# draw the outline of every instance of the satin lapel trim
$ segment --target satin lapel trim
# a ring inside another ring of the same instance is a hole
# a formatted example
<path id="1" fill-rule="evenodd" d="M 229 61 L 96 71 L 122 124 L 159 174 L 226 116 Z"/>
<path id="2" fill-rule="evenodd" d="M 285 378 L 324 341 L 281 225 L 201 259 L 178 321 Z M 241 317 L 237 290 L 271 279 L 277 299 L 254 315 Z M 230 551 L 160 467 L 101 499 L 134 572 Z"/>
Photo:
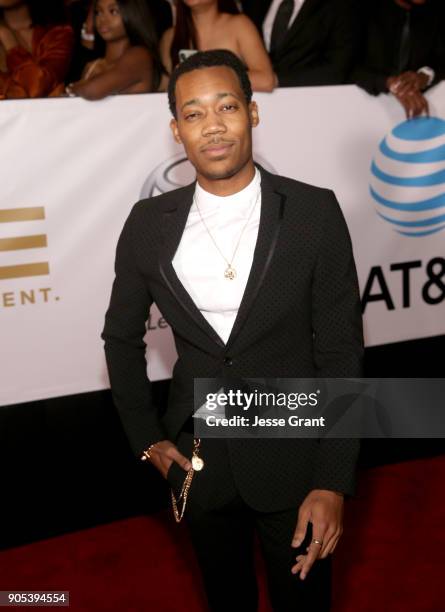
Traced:
<path id="1" fill-rule="evenodd" d="M 266 274 L 269 268 L 276 245 L 283 215 L 286 196 L 274 190 L 267 172 L 259 166 L 261 174 L 261 209 L 258 233 L 252 264 L 246 286 L 231 333 L 226 344 L 226 349 L 230 348 L 235 341 L 245 322 L 249 312 L 262 285 Z"/>
<path id="2" fill-rule="evenodd" d="M 223 348 L 224 342 L 202 314 L 178 277 L 172 263 L 175 254 L 183 234 L 193 199 L 195 182 L 176 195 L 174 201 L 163 211 L 162 230 L 162 242 L 159 261 L 159 270 L 166 284 L 180 305 L 211 340 Z"/>

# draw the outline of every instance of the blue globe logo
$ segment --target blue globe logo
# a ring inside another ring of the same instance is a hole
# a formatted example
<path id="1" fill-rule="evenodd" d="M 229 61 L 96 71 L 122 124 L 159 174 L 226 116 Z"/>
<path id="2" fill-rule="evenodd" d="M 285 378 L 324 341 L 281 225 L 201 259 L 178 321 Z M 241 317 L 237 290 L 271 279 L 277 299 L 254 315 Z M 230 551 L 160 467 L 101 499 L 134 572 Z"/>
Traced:
<path id="1" fill-rule="evenodd" d="M 392 226 L 395 231 L 405 236 L 420 237 L 436 233 L 445 228 L 445 121 L 439 118 L 422 117 L 400 123 L 382 140 L 371 167 L 371 175 L 370 192 L 376 204 L 377 214 Z"/>

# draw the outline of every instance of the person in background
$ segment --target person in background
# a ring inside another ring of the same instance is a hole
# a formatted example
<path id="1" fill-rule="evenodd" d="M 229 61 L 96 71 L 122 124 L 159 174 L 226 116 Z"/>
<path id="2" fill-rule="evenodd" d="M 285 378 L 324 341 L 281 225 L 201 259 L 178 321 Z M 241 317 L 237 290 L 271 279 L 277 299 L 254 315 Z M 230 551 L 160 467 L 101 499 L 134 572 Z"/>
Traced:
<path id="1" fill-rule="evenodd" d="M 47 0 L 43 2 L 36 0 L 0 0 L 0 99 L 27 98 L 35 98 L 62 95 L 64 91 L 64 80 L 70 65 L 74 41 L 74 35 L 71 26 L 67 24 L 63 0 Z"/>
<path id="2" fill-rule="evenodd" d="M 66 91 L 69 96 L 80 96 L 89 100 L 98 100 L 112 94 L 146 93 L 156 91 L 159 85 L 162 69 L 162 65 L 158 54 L 157 39 L 153 20 L 145 0 L 96 0 L 94 4 L 95 16 L 95 48 L 100 49 L 99 58 L 87 65 L 80 80 L 67 86 Z"/>
<path id="3" fill-rule="evenodd" d="M 353 64 L 357 41 L 357 27 L 353 0 L 272 0 L 243 0 L 241 4 L 245 13 L 253 20 L 263 35 L 266 47 L 269 52 L 279 87 L 336 85 L 345 83 Z"/>
<path id="4" fill-rule="evenodd" d="M 441 0 L 376 0 L 364 3 L 362 9 L 362 43 L 357 64 L 352 72 L 350 80 L 371 94 L 389 93 L 396 97 L 404 109 L 407 117 L 411 118 L 428 112 L 428 104 L 423 92 L 429 87 L 435 84 L 445 77 L 445 2 Z"/>
<path id="5" fill-rule="evenodd" d="M 98 51 L 94 44 L 95 37 L 94 30 L 94 12 L 92 0 L 65 0 L 71 24 L 73 26 L 76 41 L 72 64 L 67 78 L 67 82 L 71 82 L 80 80 L 86 64 L 96 59 Z M 148 5 L 151 14 L 153 18 L 157 36 L 159 40 L 165 30 L 172 26 L 172 10 L 167 0 L 144 0 Z"/>
<path id="6" fill-rule="evenodd" d="M 271 63 L 260 37 L 253 23 L 247 16 L 240 13 L 237 4 L 232 0 L 178 0 L 176 7 L 176 26 L 166 31 L 161 39 L 160 50 L 163 64 L 169 75 L 180 60 L 180 51 L 222 49 L 231 50 L 246 64 L 253 89 L 257 91 L 272 91 L 275 85 L 276 80 Z M 165 91 L 168 81 L 168 77 L 164 77 L 160 88 Z"/>
<path id="7" fill-rule="evenodd" d="M 67 82 L 70 82 L 79 80 L 86 64 L 96 59 L 94 48 L 94 25 L 93 4 L 92 0 L 65 0 L 65 4 L 67 9 L 69 20 L 73 28 L 75 36 L 75 43 L 72 61 L 67 78 Z"/>

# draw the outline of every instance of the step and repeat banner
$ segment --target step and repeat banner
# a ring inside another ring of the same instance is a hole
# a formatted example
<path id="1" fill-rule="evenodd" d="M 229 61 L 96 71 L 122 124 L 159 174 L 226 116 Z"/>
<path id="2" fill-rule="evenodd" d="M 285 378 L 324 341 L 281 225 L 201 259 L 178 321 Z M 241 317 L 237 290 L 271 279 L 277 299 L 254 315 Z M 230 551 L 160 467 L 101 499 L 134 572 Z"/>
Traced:
<path id="1" fill-rule="evenodd" d="M 136 200 L 176 188 L 193 180 L 193 171 L 181 148 L 174 143 L 169 128 L 170 118 L 165 94 L 114 97 L 95 103 L 79 99 L 4 101 L 0 103 L 1 164 L 0 171 L 0 405 L 97 390 L 108 387 L 101 332 L 113 282 L 115 246 L 126 217 Z M 430 117 L 406 122 L 401 106 L 389 96 L 371 97 L 354 86 L 319 88 L 280 89 L 272 94 L 256 94 L 261 122 L 254 132 L 255 159 L 271 171 L 335 190 L 352 236 L 361 289 L 366 346 L 445 334 L 445 82 L 429 92 Z M 176 355 L 170 329 L 155 306 L 147 319 L 148 373 L 152 380 L 169 378 Z"/>

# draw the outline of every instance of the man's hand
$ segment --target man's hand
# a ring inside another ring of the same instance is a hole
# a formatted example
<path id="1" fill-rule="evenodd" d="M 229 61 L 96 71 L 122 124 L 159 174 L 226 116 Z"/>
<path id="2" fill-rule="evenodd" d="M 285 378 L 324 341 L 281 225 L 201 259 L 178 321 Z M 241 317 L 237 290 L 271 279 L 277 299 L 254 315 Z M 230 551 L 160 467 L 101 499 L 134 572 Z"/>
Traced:
<path id="1" fill-rule="evenodd" d="M 297 564 L 290 570 L 296 575 L 300 570 L 300 579 L 304 579 L 317 558 L 324 558 L 333 552 L 343 531 L 343 507 L 344 503 L 343 494 L 338 492 L 320 489 L 314 489 L 307 496 L 299 508 L 298 521 L 292 542 L 293 547 L 300 546 L 304 539 L 309 520 L 312 524 L 312 538 L 321 541 L 322 545 L 312 542 L 307 548 L 307 555 L 300 555 L 296 556 Z"/>
<path id="2" fill-rule="evenodd" d="M 427 86 L 428 78 L 427 74 L 408 71 L 397 76 L 389 77 L 386 82 L 388 89 L 397 99 L 403 106 L 408 119 L 421 115 L 422 113 L 429 114 L 429 109 L 427 99 L 423 96 L 422 91 Z"/>
<path id="3" fill-rule="evenodd" d="M 189 459 L 180 453 L 176 446 L 169 440 L 163 440 L 156 443 L 152 448 L 150 453 L 151 459 L 151 463 L 160 471 L 161 475 L 165 478 L 170 467 L 175 460 L 179 464 L 181 468 L 187 471 L 191 469 L 192 465 Z"/>

